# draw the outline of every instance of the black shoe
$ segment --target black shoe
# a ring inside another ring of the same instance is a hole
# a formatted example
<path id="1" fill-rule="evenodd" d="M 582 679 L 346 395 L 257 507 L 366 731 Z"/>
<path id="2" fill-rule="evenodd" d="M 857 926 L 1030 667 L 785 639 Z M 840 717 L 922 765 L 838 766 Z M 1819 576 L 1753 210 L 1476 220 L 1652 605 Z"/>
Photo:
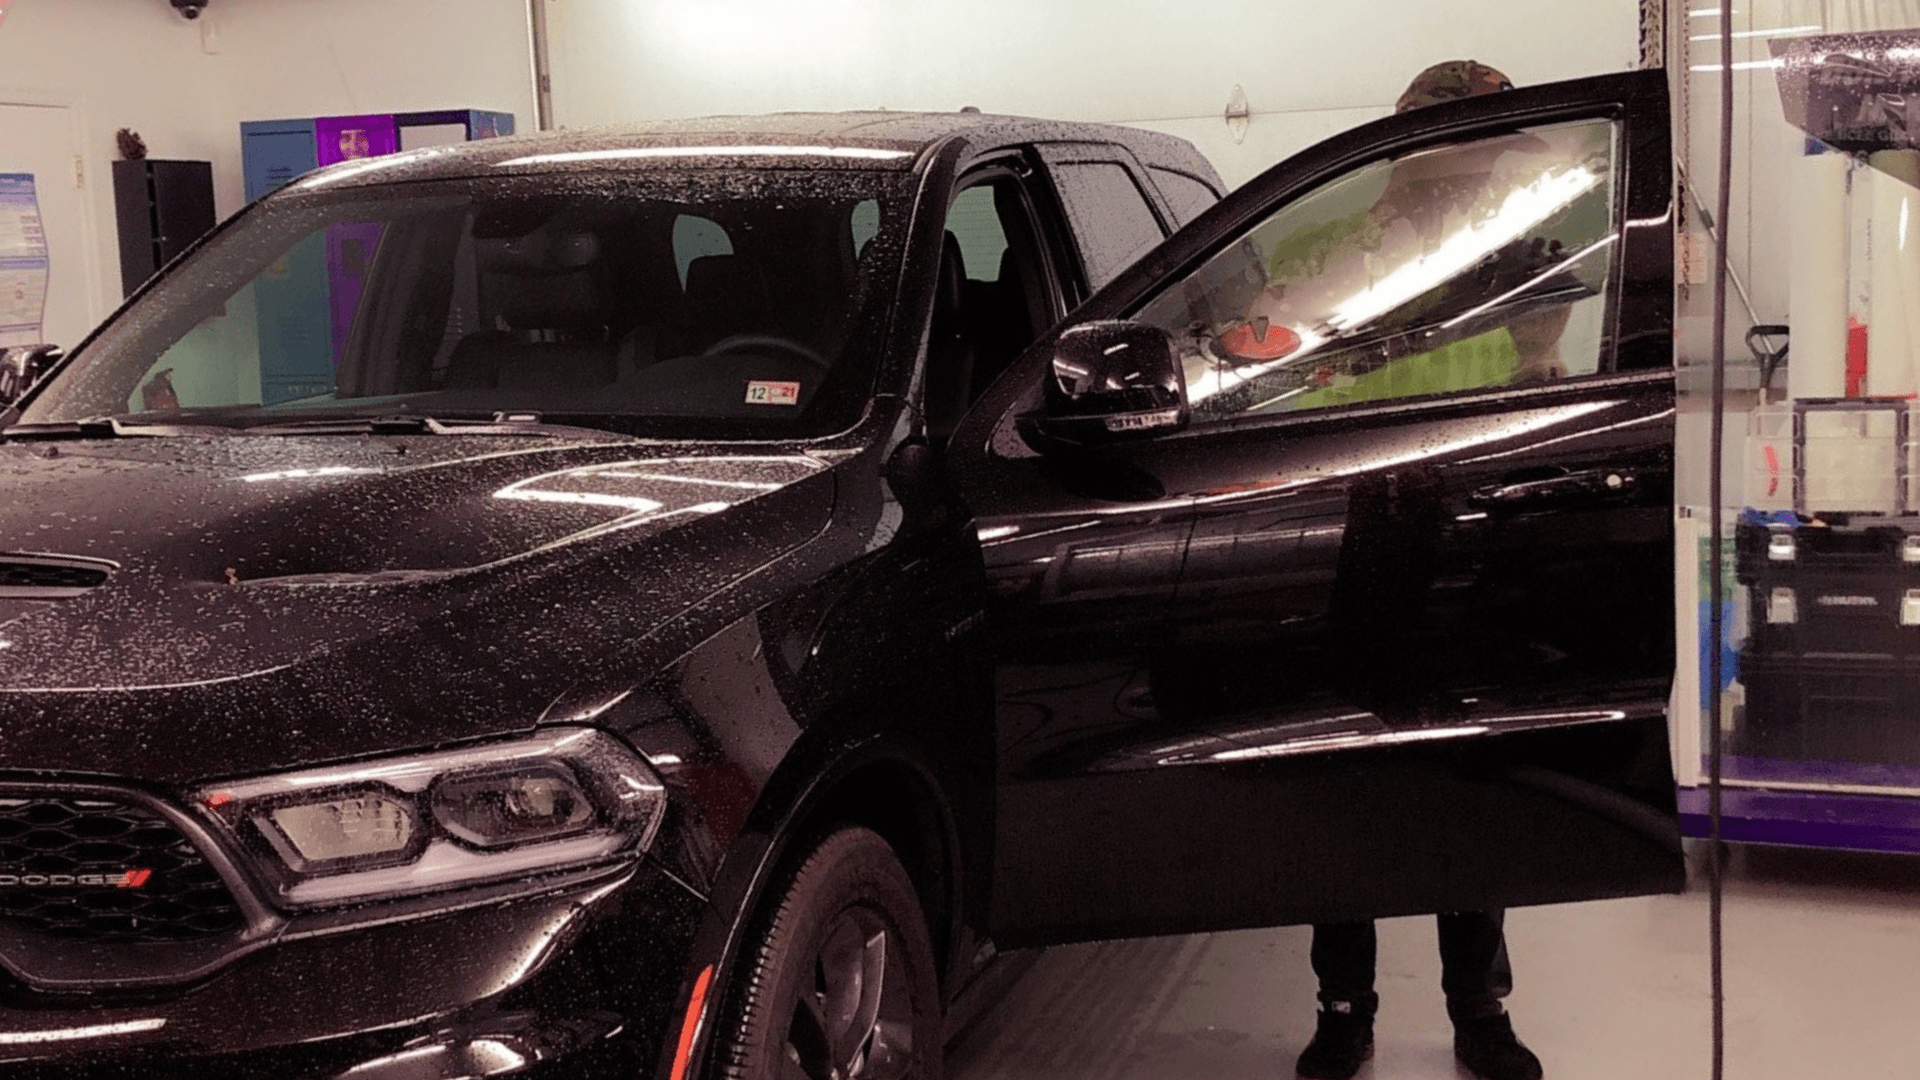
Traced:
<path id="1" fill-rule="evenodd" d="M 1492 1017 L 1456 1020 L 1454 1046 L 1456 1061 L 1482 1080 L 1541 1080 L 1543 1072 L 1539 1059 L 1516 1038 L 1508 1015 L 1502 1014 Z"/>
<path id="2" fill-rule="evenodd" d="M 1297 1059 L 1296 1074 L 1302 1080 L 1349 1080 L 1373 1054 L 1372 1018 L 1349 1011 L 1324 1010 L 1317 1014 L 1316 1034 Z"/>

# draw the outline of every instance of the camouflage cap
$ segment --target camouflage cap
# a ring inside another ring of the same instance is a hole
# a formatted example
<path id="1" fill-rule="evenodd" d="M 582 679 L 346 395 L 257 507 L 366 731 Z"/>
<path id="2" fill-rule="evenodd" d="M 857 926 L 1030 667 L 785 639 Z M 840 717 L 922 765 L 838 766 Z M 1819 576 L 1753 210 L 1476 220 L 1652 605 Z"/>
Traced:
<path id="1" fill-rule="evenodd" d="M 1418 74 L 1396 102 L 1395 112 L 1401 112 L 1450 100 L 1513 89 L 1513 83 L 1498 70 L 1471 60 L 1455 60 L 1432 65 Z"/>

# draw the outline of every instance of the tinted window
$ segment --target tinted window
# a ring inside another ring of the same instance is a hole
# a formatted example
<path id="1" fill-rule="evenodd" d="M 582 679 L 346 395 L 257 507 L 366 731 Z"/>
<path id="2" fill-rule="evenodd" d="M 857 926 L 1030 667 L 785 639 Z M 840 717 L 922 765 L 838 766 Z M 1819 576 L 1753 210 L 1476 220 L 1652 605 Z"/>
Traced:
<path id="1" fill-rule="evenodd" d="M 1179 225 L 1185 224 L 1219 201 L 1219 197 L 1210 186 L 1189 175 L 1171 170 L 1148 166 L 1150 174 L 1171 207 Z"/>
<path id="2" fill-rule="evenodd" d="M 489 418 L 496 412 L 536 412 L 545 420 L 668 436 L 749 437 L 823 433 L 851 424 L 871 392 L 876 344 L 869 339 L 897 278 L 908 192 L 900 174 L 846 171 L 829 175 L 702 172 L 585 179 L 540 176 L 281 196 L 262 204 L 162 282 L 75 359 L 77 364 L 35 402 L 29 421 L 57 422 L 99 415 L 137 414 L 145 422 L 188 421 L 242 427 L 328 416 L 415 413 L 442 419 Z M 856 253 L 856 229 L 867 234 L 864 253 Z"/>
<path id="3" fill-rule="evenodd" d="M 993 186 L 982 185 L 967 189 L 957 196 L 950 207 L 947 220 L 947 230 L 953 233 L 961 249 L 967 277 L 978 282 L 997 279 L 1002 258 L 1009 244 L 996 207 Z"/>
<path id="4" fill-rule="evenodd" d="M 1099 288 L 1164 239 L 1164 233 L 1143 192 L 1125 167 L 1112 162 L 1070 162 L 1054 165 L 1052 171 L 1062 201 L 1078 240 L 1090 288 Z"/>
<path id="5" fill-rule="evenodd" d="M 867 198 L 854 206 L 850 219 L 853 246 L 856 254 L 863 252 L 869 242 L 877 236 L 880 225 L 880 213 L 878 201 Z"/>
<path id="6" fill-rule="evenodd" d="M 1290 202 L 1148 305 L 1137 318 L 1167 328 L 1181 348 L 1196 423 L 1593 375 L 1599 368 L 1607 313 L 1607 285 L 1619 227 L 1614 214 L 1614 125 L 1592 120 L 1444 147 L 1363 166 Z"/>

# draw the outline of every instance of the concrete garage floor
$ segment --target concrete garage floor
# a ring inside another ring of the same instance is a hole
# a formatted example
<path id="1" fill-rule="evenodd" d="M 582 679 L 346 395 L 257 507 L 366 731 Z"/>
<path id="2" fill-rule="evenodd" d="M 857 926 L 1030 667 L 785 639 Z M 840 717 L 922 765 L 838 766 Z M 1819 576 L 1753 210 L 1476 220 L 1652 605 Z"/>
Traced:
<path id="1" fill-rule="evenodd" d="M 1315 986 L 1308 965 L 1309 929 L 1288 928 L 1069 946 L 1046 951 L 1008 993 L 949 1048 L 948 1075 L 955 1080 L 1209 1080 L 1291 1078 L 1293 1059 L 1312 1033 Z M 1730 853 L 1726 910 L 1727 1077 L 1746 1080 L 1920 1076 L 1920 857 L 1737 847 Z M 1548 1080 L 1704 1080 L 1709 1074 L 1708 899 L 1696 844 L 1693 883 L 1680 895 L 1513 910 L 1506 923 L 1517 988 L 1508 1003 L 1521 1036 L 1544 1060 Z M 1453 1066 L 1431 917 L 1382 921 L 1378 989 L 1382 999 L 1375 1060 L 1360 1072 L 1361 1080 L 1449 1080 L 1466 1075 Z"/>

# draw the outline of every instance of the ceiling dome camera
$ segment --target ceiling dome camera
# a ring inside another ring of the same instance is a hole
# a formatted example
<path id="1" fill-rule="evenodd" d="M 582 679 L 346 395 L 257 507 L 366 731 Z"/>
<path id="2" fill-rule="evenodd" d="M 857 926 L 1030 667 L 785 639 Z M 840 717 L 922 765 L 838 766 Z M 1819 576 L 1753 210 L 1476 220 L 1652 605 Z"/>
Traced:
<path id="1" fill-rule="evenodd" d="M 173 7 L 184 17 L 190 20 L 195 19 L 200 15 L 207 5 L 207 0 L 169 0 Z"/>

